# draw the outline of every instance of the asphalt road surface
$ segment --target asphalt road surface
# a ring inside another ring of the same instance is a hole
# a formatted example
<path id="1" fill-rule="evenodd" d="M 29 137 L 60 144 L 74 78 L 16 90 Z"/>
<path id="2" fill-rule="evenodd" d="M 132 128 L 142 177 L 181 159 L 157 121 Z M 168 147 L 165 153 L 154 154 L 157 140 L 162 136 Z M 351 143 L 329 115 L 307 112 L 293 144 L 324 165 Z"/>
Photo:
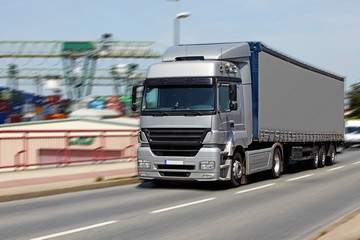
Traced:
<path id="1" fill-rule="evenodd" d="M 334 165 L 312 170 L 305 166 L 293 166 L 278 179 L 269 179 L 265 173 L 252 176 L 250 184 L 236 188 L 227 188 L 222 184 L 172 182 L 164 186 L 154 186 L 152 182 L 95 190 L 10 202 L 0 203 L 0 239 L 137 239 L 238 239 L 304 239 L 359 207 L 360 203 L 360 149 L 352 149 L 339 154 Z"/>

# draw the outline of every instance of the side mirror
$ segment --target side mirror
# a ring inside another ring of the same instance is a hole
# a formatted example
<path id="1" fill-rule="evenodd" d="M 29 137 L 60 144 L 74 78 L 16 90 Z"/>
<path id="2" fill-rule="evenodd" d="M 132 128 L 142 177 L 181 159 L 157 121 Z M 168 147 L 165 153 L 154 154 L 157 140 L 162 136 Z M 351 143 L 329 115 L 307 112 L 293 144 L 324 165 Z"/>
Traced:
<path id="1" fill-rule="evenodd" d="M 136 102 L 137 98 L 136 100 L 137 94 L 137 88 L 140 86 L 136 85 L 134 87 L 133 85 L 132 92 L 132 103 L 131 107 L 132 111 L 136 111 L 137 109 Z"/>
<path id="2" fill-rule="evenodd" d="M 229 106 L 231 111 L 235 110 L 235 112 L 238 108 L 238 104 L 236 102 L 234 103 L 232 102 L 237 100 L 237 85 L 235 84 L 230 84 L 229 87 L 229 94 L 230 106 Z"/>
<path id="3" fill-rule="evenodd" d="M 230 110 L 233 111 L 234 110 L 235 112 L 238 108 L 238 104 L 236 102 L 234 103 L 230 103 Z"/>
<path id="4" fill-rule="evenodd" d="M 236 99 L 237 93 L 237 88 L 236 84 L 230 84 L 229 87 L 229 97 L 230 101 L 236 101 L 237 97 Z"/>

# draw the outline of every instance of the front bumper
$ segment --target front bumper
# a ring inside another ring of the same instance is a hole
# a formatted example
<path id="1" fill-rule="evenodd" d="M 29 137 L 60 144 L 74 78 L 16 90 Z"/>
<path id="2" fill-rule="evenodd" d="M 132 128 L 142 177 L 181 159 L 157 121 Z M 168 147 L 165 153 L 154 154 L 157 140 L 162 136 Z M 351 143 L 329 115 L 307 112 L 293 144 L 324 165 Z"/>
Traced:
<path id="1" fill-rule="evenodd" d="M 150 162 L 150 168 L 141 168 L 138 163 L 138 175 L 140 179 L 147 180 L 159 179 L 168 180 L 172 180 L 215 181 L 219 180 L 220 176 L 220 149 L 215 147 L 211 148 L 201 148 L 197 154 L 193 157 L 158 156 L 154 155 L 149 147 L 139 147 L 137 151 L 137 156 L 138 162 L 145 161 Z M 214 169 L 210 170 L 206 170 L 200 169 L 201 162 L 205 162 L 206 161 L 213 161 L 215 164 Z"/>

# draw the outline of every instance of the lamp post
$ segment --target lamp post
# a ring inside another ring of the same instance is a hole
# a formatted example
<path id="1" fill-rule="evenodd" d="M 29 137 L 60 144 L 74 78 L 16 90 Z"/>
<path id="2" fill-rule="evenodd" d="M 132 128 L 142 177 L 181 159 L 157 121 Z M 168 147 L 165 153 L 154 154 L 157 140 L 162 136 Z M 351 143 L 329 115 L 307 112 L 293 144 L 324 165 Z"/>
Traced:
<path id="1" fill-rule="evenodd" d="M 19 71 L 16 64 L 9 64 L 8 70 L 8 74 L 9 78 L 7 82 L 7 86 L 17 90 L 19 87 L 19 81 L 17 77 Z"/>
<path id="2" fill-rule="evenodd" d="M 174 45 L 178 45 L 180 42 L 180 19 L 182 19 L 186 18 L 190 16 L 190 13 L 188 12 L 181 12 L 177 14 L 176 14 L 174 18 Z"/>

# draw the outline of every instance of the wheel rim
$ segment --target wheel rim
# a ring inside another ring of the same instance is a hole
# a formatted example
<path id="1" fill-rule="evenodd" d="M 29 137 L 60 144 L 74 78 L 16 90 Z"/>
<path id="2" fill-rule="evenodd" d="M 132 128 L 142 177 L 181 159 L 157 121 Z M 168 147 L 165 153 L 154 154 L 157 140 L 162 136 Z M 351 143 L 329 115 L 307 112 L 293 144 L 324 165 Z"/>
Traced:
<path id="1" fill-rule="evenodd" d="M 316 167 L 318 165 L 319 157 L 318 153 L 316 151 L 314 154 L 314 163 Z"/>
<path id="2" fill-rule="evenodd" d="M 233 173 L 234 179 L 240 179 L 242 177 L 243 173 L 243 168 L 241 162 L 237 159 L 235 159 L 233 167 Z"/>
<path id="3" fill-rule="evenodd" d="M 278 152 L 276 155 L 275 153 L 274 160 L 274 171 L 277 172 L 280 170 L 280 155 Z"/>
<path id="4" fill-rule="evenodd" d="M 321 157 L 321 162 L 324 167 L 326 160 L 326 154 L 325 156 L 324 151 Z"/>
<path id="5" fill-rule="evenodd" d="M 335 158 L 335 152 L 336 151 L 332 150 L 331 155 L 331 162 L 334 162 Z"/>

